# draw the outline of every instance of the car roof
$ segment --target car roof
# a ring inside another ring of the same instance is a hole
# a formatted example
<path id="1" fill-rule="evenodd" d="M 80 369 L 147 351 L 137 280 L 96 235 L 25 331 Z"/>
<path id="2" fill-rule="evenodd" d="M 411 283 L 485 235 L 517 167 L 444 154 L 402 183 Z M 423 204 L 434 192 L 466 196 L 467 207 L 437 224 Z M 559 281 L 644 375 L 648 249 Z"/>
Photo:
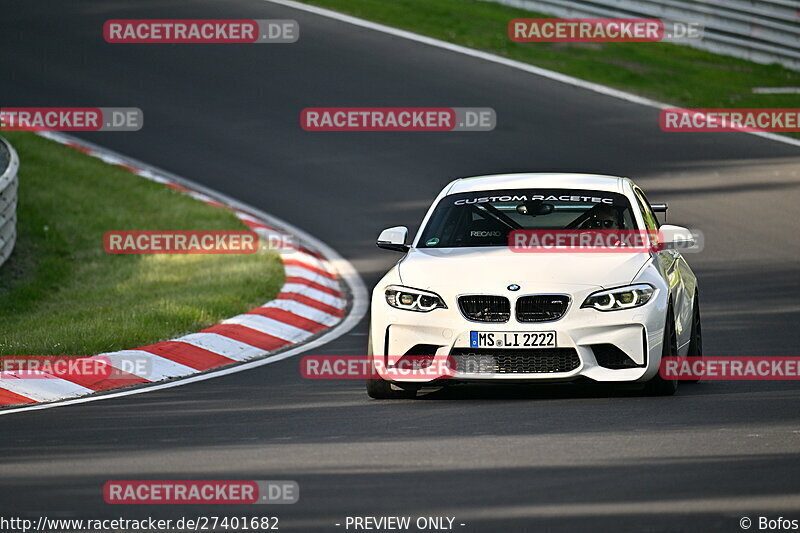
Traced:
<path id="1" fill-rule="evenodd" d="M 623 192 L 623 183 L 629 179 L 615 176 L 575 173 L 516 173 L 514 174 L 505 174 L 478 176 L 458 179 L 452 182 L 444 194 L 451 194 L 467 192 L 491 190 L 537 188 L 546 188 L 581 189 L 602 191 Z"/>

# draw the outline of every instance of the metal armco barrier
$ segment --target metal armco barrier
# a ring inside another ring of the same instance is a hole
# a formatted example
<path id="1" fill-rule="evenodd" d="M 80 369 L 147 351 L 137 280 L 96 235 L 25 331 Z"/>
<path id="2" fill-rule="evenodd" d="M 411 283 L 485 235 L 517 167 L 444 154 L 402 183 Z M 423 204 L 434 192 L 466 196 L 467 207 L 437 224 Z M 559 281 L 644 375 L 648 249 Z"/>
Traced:
<path id="1" fill-rule="evenodd" d="M 18 180 L 17 175 L 19 164 L 18 156 L 12 146 L 0 136 L 0 266 L 6 261 L 13 250 L 16 240 L 16 215 Z"/>
<path id="2" fill-rule="evenodd" d="M 713 52 L 767 64 L 776 63 L 795 70 L 800 70 L 800 0 L 487 0 L 494 2 L 564 18 L 657 18 L 670 21 L 699 23 L 705 28 L 703 40 L 688 41 L 684 44 Z"/>

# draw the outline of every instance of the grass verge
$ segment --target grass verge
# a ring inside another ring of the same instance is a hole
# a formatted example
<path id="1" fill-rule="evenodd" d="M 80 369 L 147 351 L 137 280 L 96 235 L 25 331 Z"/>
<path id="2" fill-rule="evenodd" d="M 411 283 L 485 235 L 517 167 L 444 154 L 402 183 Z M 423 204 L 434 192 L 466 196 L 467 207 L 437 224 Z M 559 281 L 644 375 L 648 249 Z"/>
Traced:
<path id="1" fill-rule="evenodd" d="M 247 230 L 237 218 L 225 210 L 211 207 L 180 193 L 33 134 L 7 132 L 3 135 L 14 145 L 21 159 L 18 216 L 18 240 L 12 256 L 0 269 L 0 355 L 83 355 L 136 347 L 195 331 L 272 299 L 283 284 L 284 274 L 280 258 L 275 254 L 231 255 L 111 255 L 104 253 L 102 236 L 109 230 Z"/>
<path id="2" fill-rule="evenodd" d="M 763 65 L 683 46 L 665 43 L 515 43 L 507 35 L 507 23 L 514 18 L 531 18 L 548 16 L 490 2 L 465 0 L 303 0 L 309 4 L 313 4 L 453 43 L 494 53 L 498 55 L 673 104 L 697 108 L 729 107 L 734 108 L 791 108 L 800 106 L 800 94 L 753 94 L 752 87 L 775 87 L 800 86 L 800 73 L 777 65 Z"/>

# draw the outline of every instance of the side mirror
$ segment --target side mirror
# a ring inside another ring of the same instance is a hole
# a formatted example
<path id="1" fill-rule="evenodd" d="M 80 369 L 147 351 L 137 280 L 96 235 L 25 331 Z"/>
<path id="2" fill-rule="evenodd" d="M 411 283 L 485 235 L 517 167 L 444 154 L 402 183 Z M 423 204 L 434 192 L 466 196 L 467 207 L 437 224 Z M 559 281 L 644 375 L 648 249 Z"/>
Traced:
<path id="1" fill-rule="evenodd" d="M 696 244 L 695 238 L 692 232 L 688 228 L 672 225 L 662 225 L 659 229 L 659 243 L 663 249 L 683 249 L 690 248 Z"/>
<path id="2" fill-rule="evenodd" d="M 376 243 L 379 248 L 401 252 L 408 252 L 409 247 L 406 243 L 408 232 L 407 226 L 398 226 L 383 230 L 380 234 Z"/>

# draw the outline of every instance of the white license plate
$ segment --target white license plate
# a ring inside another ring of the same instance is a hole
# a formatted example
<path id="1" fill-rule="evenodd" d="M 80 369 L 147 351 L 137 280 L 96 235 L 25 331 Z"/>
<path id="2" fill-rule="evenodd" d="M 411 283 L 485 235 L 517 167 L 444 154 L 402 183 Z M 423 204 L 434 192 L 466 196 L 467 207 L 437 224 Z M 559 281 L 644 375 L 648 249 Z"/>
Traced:
<path id="1" fill-rule="evenodd" d="M 535 348 L 556 347 L 556 331 L 524 332 L 492 332 L 470 331 L 470 348 Z"/>

